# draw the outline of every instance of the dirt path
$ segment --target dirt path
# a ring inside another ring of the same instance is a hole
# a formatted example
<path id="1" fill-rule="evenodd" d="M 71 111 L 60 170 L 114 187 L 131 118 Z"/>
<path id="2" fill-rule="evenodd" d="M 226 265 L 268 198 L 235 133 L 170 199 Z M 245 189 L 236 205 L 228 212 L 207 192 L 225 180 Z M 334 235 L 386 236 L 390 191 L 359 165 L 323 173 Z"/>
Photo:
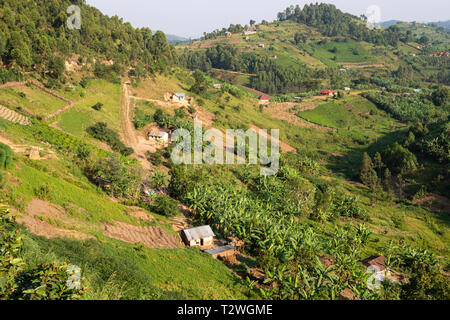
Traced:
<path id="1" fill-rule="evenodd" d="M 290 152 L 297 153 L 297 150 L 291 146 L 286 143 L 282 142 L 283 141 L 278 140 L 280 147 L 282 151 L 287 153 Z M 264 136 L 268 139 L 270 140 L 274 139 L 268 134 L 264 134 L 263 132 L 260 132 L 261 129 L 258 127 L 254 125 L 250 125 L 251 129 L 255 130 L 258 134 L 260 134 Z"/>
<path id="2" fill-rule="evenodd" d="M 129 86 L 125 83 L 122 88 L 122 92 L 120 112 L 121 116 L 121 133 L 123 140 L 126 145 L 130 147 L 134 150 L 134 154 L 141 163 L 144 169 L 148 170 L 152 168 L 151 164 L 147 161 L 146 156 L 147 151 L 152 153 L 156 152 L 156 145 L 151 141 L 147 141 L 145 137 L 141 136 L 135 131 L 134 126 L 131 120 L 133 113 L 132 107 L 135 102 L 131 100 L 129 93 Z"/>

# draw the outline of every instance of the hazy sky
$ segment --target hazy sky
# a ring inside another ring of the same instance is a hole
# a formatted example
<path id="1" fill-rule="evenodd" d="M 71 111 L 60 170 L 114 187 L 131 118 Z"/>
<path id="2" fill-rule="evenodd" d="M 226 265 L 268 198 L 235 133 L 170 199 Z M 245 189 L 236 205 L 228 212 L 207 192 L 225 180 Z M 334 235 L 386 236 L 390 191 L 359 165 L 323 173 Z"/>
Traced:
<path id="1" fill-rule="evenodd" d="M 365 13 L 369 6 L 376 5 L 381 9 L 381 21 L 391 20 L 414 21 L 422 22 L 446 20 L 450 19 L 450 1 L 445 0 L 318 0 L 204 0 L 87 0 L 88 3 L 96 7 L 106 14 L 111 16 L 116 14 L 136 27 L 149 27 L 153 30 L 162 30 L 167 33 L 188 37 L 199 37 L 204 31 L 208 32 L 218 28 L 227 27 L 231 24 L 248 24 L 251 18 L 259 22 L 263 19 L 271 22 L 276 18 L 276 14 L 292 4 L 299 4 L 302 8 L 305 3 L 320 2 L 334 3 L 341 10 L 358 16 Z"/>

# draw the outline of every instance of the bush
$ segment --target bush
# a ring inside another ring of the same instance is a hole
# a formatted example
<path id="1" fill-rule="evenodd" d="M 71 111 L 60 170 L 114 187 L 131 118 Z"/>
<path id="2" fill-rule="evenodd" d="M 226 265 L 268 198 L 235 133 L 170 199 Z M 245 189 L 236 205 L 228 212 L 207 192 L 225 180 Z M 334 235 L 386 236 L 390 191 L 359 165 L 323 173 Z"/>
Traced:
<path id="1" fill-rule="evenodd" d="M 154 212 L 168 217 L 174 217 L 178 215 L 179 213 L 179 209 L 176 201 L 166 195 L 160 195 L 155 199 L 153 209 Z"/>
<path id="2" fill-rule="evenodd" d="M 94 110 L 99 111 L 102 109 L 103 105 L 103 104 L 99 102 L 97 103 L 93 106 L 92 107 Z"/>
<path id="3" fill-rule="evenodd" d="M 13 152 L 11 148 L 8 146 L 4 144 L 0 143 L 0 169 L 6 169 L 10 167 L 12 163 L 13 156 Z"/>
<path id="4" fill-rule="evenodd" d="M 148 125 L 150 123 L 154 121 L 153 116 L 146 113 L 142 110 L 141 109 L 137 109 L 135 110 L 134 125 L 136 129 L 141 129 Z"/>
<path id="5" fill-rule="evenodd" d="M 120 153 L 125 156 L 128 156 L 134 153 L 133 149 L 126 146 L 121 142 L 117 133 L 108 128 L 106 123 L 100 122 L 86 129 L 87 132 L 92 136 L 97 139 L 105 142 L 115 151 Z"/>

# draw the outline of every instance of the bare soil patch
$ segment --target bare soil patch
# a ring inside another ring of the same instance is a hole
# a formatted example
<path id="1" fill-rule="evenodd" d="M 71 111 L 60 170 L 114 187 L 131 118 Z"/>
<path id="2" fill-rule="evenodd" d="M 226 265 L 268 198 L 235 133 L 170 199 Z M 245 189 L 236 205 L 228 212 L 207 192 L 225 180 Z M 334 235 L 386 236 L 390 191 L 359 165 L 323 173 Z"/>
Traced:
<path id="1" fill-rule="evenodd" d="M 18 218 L 18 222 L 24 224 L 29 231 L 37 235 L 49 238 L 71 238 L 79 240 L 95 239 L 93 236 L 86 234 L 75 229 L 80 225 L 75 219 L 65 216 L 63 207 L 38 199 L 33 199 L 28 206 L 26 210 L 26 214 L 21 214 L 21 218 Z M 64 225 L 74 229 L 68 229 L 59 225 L 59 223 L 64 224 Z M 50 223 L 49 221 L 54 221 L 54 223 Z"/>
<path id="2" fill-rule="evenodd" d="M 422 197 L 411 202 L 415 205 L 422 205 L 431 210 L 437 212 L 442 212 L 450 214 L 450 200 L 446 197 L 437 194 L 429 193 Z"/>
<path id="3" fill-rule="evenodd" d="M 175 235 L 169 234 L 160 227 L 152 226 L 135 226 L 120 222 L 116 222 L 113 224 L 108 224 L 104 225 L 104 235 L 108 237 L 130 243 L 141 243 L 151 248 L 168 248 L 172 249 L 184 247 L 181 242 L 180 238 Z"/>
<path id="4" fill-rule="evenodd" d="M 153 219 L 153 217 L 142 209 L 143 208 L 137 207 L 129 207 L 127 211 L 128 215 L 137 219 L 143 220 L 144 221 L 151 222 Z"/>

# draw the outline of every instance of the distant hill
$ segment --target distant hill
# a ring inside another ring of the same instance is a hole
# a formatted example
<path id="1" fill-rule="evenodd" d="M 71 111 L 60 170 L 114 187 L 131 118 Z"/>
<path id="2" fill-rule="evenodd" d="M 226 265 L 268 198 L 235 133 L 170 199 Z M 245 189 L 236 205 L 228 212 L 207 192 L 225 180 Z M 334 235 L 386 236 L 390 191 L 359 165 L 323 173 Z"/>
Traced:
<path id="1" fill-rule="evenodd" d="M 434 25 L 438 27 L 442 27 L 449 31 L 450 31 L 450 20 L 446 20 L 448 21 L 442 21 L 430 23 L 432 25 Z"/>
<path id="2" fill-rule="evenodd" d="M 448 21 L 443 21 L 433 22 L 423 23 L 425 26 L 425 24 L 432 25 L 438 27 L 442 27 L 447 30 L 450 30 L 450 20 L 446 20 Z M 390 27 L 390 26 L 405 22 L 398 20 L 389 20 L 380 23 L 381 27 L 386 28 Z"/>
<path id="3" fill-rule="evenodd" d="M 166 34 L 167 39 L 169 44 L 185 44 L 190 42 L 190 39 L 182 37 L 175 35 Z"/>
<path id="4" fill-rule="evenodd" d="M 399 20 L 388 20 L 390 21 L 385 21 L 380 23 L 381 27 L 386 28 L 390 27 L 390 26 L 403 22 Z"/>

